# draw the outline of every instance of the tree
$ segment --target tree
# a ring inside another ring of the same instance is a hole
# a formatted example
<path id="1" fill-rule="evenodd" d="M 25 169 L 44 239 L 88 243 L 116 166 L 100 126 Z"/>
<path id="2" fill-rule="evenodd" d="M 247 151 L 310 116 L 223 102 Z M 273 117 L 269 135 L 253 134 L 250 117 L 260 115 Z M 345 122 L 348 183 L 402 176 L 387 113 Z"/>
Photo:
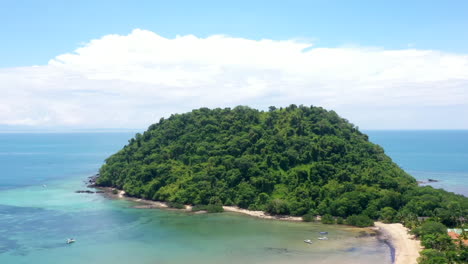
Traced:
<path id="1" fill-rule="evenodd" d="M 304 222 L 311 222 L 315 220 L 315 215 L 311 213 L 308 213 L 304 215 L 303 214 L 302 218 Z"/>
<path id="2" fill-rule="evenodd" d="M 321 217 L 321 222 L 324 224 L 334 224 L 335 222 L 334 218 L 332 218 L 334 217 L 328 214 L 326 214 Z"/>
<path id="3" fill-rule="evenodd" d="M 249 183 L 243 182 L 238 185 L 236 199 L 236 204 L 243 208 L 248 208 L 250 204 L 254 203 L 255 193 L 255 187 L 254 189 Z"/>
<path id="4" fill-rule="evenodd" d="M 418 259 L 418 263 L 421 264 L 445 264 L 449 263 L 444 253 L 433 249 L 426 249 L 422 251 L 421 250 L 420 256 Z"/>
<path id="5" fill-rule="evenodd" d="M 425 221 L 420 227 L 416 228 L 415 228 L 413 232 L 418 236 L 422 237 L 431 234 L 446 234 L 447 232 L 447 227 L 441 223 L 439 222 L 429 221 Z"/>
<path id="6" fill-rule="evenodd" d="M 339 224 L 344 224 L 345 222 L 343 218 L 341 217 L 337 217 L 336 219 L 336 223 Z"/>
<path id="7" fill-rule="evenodd" d="M 441 251 L 454 250 L 455 246 L 451 238 L 446 234 L 427 234 L 423 236 L 421 241 L 423 246 L 428 249 L 435 249 Z"/>
<path id="8" fill-rule="evenodd" d="M 397 212 L 396 210 L 390 207 L 386 207 L 381 210 L 381 219 L 386 223 L 390 223 L 394 222 Z"/>
<path id="9" fill-rule="evenodd" d="M 280 199 L 273 199 L 273 200 L 269 202 L 266 208 L 266 211 L 271 214 L 278 215 L 285 215 L 289 213 L 289 208 L 288 204 L 284 201 Z"/>
<path id="10" fill-rule="evenodd" d="M 352 215 L 347 218 L 346 221 L 347 224 L 350 225 L 361 227 L 373 226 L 374 225 L 374 221 L 366 215 Z"/>

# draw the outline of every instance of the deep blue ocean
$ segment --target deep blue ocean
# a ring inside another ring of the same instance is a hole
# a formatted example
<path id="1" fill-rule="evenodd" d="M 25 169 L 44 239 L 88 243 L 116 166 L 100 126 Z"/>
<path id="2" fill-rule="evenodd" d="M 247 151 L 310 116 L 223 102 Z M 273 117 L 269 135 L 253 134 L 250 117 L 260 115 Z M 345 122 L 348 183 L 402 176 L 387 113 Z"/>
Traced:
<path id="1" fill-rule="evenodd" d="M 368 135 L 371 141 L 382 146 L 387 154 L 402 168 L 418 180 L 427 182 L 428 178 L 438 180 L 439 182 L 429 184 L 435 188 L 442 188 L 450 191 L 468 196 L 468 130 L 434 130 L 432 131 L 363 131 Z"/>
<path id="2" fill-rule="evenodd" d="M 105 264 L 136 263 L 346 263 L 391 263 L 389 247 L 373 238 L 356 238 L 357 229 L 309 223 L 296 223 L 262 220 L 229 213 L 204 215 L 162 210 L 148 210 L 133 208 L 134 203 L 126 200 L 113 200 L 98 194 L 79 194 L 74 191 L 86 189 L 85 179 L 95 174 L 106 158 L 124 146 L 134 133 L 30 133 L 0 134 L 0 264 L 33 263 L 100 263 Z M 389 156 L 405 170 L 421 181 L 430 178 L 441 180 L 432 186 L 468 195 L 468 131 L 365 131 L 373 142 L 382 145 Z M 325 228 L 330 232 L 329 240 L 317 242 L 311 246 L 301 242 L 305 239 L 312 239 Z M 73 237 L 78 241 L 68 246 L 65 242 L 68 237 Z"/>

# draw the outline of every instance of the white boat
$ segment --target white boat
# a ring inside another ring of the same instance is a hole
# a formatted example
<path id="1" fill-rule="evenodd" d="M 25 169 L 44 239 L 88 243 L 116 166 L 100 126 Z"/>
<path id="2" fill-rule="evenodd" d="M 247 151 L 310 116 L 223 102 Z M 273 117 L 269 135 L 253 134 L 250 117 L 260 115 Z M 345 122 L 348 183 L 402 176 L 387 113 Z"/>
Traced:
<path id="1" fill-rule="evenodd" d="M 322 240 L 328 240 L 328 237 L 323 236 L 325 237 L 320 237 L 317 239 Z"/>
<path id="2" fill-rule="evenodd" d="M 69 244 L 76 242 L 74 241 L 76 240 L 72 238 L 68 238 L 70 239 L 67 239 L 66 243 Z"/>
<path id="3" fill-rule="evenodd" d="M 312 244 L 312 241 L 309 239 L 303 241 L 306 243 L 311 244 Z"/>

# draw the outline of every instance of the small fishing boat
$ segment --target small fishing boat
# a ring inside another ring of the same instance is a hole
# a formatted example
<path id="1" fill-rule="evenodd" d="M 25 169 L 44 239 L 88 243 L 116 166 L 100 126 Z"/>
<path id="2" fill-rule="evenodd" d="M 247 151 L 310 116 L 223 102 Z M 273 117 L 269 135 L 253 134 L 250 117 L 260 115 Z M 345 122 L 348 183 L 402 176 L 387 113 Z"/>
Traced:
<path id="1" fill-rule="evenodd" d="M 328 232 L 322 231 L 323 232 L 318 232 L 323 235 L 328 234 Z"/>
<path id="2" fill-rule="evenodd" d="M 76 240 L 72 238 L 68 238 L 70 239 L 67 239 L 66 243 L 69 244 L 76 242 L 74 241 Z"/>
<path id="3" fill-rule="evenodd" d="M 318 240 L 328 240 L 328 237 L 322 236 L 324 237 L 319 237 Z"/>
<path id="4" fill-rule="evenodd" d="M 304 240 L 305 243 L 312 244 L 312 241 L 309 239 Z"/>

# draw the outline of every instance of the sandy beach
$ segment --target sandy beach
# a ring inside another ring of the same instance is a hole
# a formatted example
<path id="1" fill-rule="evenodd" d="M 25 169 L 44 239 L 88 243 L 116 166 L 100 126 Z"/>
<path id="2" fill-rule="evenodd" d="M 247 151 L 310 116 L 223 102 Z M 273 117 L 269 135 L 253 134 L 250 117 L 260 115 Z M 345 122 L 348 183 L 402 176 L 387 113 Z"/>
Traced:
<path id="1" fill-rule="evenodd" d="M 132 201 L 139 203 L 139 205 L 135 205 L 134 208 L 147 209 L 169 209 L 178 210 L 191 211 L 193 206 L 189 205 L 185 205 L 185 209 L 176 209 L 170 208 L 167 202 L 147 200 L 145 199 L 137 198 L 126 196 L 124 191 L 109 187 L 98 187 L 98 189 L 103 190 L 107 195 L 115 198 L 124 199 Z M 302 221 L 302 217 L 290 216 L 275 216 L 267 214 L 262 211 L 254 211 L 240 208 L 236 206 L 223 206 L 224 211 L 229 212 L 233 212 L 247 215 L 259 218 L 266 219 L 288 221 L 294 221 L 298 222 Z M 118 193 L 112 193 L 115 189 Z"/>
<path id="2" fill-rule="evenodd" d="M 223 206 L 224 211 L 230 212 L 234 212 L 239 213 L 264 219 L 282 220 L 285 221 L 303 221 L 302 217 L 292 216 L 277 216 L 269 215 L 262 211 L 255 211 L 244 209 L 234 206 Z"/>
<path id="3" fill-rule="evenodd" d="M 170 207 L 168 202 L 148 200 L 146 199 L 132 197 L 126 196 L 125 191 L 109 187 L 94 187 L 103 191 L 107 196 L 120 199 L 124 199 L 130 201 L 136 202 L 139 204 L 132 207 L 134 208 L 145 209 L 160 209 L 177 210 L 191 212 L 192 210 L 192 206 L 190 205 L 185 205 L 185 209 L 178 209 L 172 208 Z M 113 193 L 114 190 L 118 191 L 116 192 L 118 193 Z"/>
<path id="4" fill-rule="evenodd" d="M 375 222 L 375 226 L 379 228 L 379 229 L 388 240 L 395 249 L 395 264 L 417 264 L 417 259 L 422 248 L 419 240 L 415 239 L 414 236 L 408 233 L 408 229 L 404 227 L 401 223 L 397 223 L 387 224 L 380 222 Z"/>

